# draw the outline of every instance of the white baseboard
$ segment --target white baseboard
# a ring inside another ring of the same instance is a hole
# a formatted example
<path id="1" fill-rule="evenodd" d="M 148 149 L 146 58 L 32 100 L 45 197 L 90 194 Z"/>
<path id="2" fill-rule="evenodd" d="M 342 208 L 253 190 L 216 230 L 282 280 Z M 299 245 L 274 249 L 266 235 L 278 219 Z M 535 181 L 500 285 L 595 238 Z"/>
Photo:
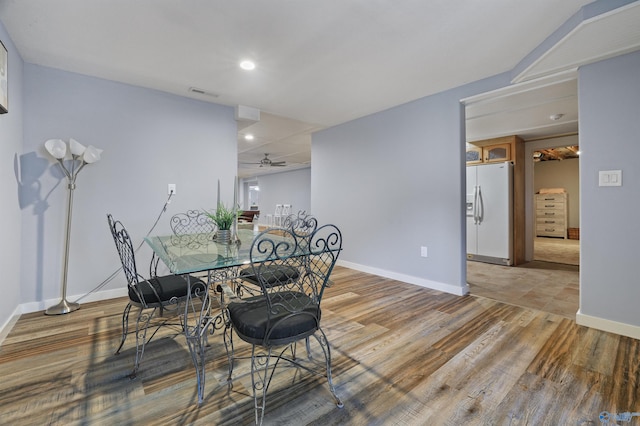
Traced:
<path id="1" fill-rule="evenodd" d="M 90 302 L 110 299 L 120 297 L 127 296 L 127 288 L 117 288 L 119 289 L 106 290 L 94 293 L 90 293 L 89 295 L 83 295 L 67 296 L 67 300 L 71 302 L 85 303 Z M 60 302 L 60 298 L 59 298 L 42 301 L 31 302 L 20 305 L 21 309 L 21 313 L 29 313 L 47 309 L 47 308 Z"/>
<path id="2" fill-rule="evenodd" d="M 25 303 L 17 306 L 12 315 L 2 326 L 0 329 L 0 345 L 2 343 L 13 327 L 18 320 L 21 314 L 43 311 L 48 307 L 55 305 L 60 301 L 60 298 L 42 301 Z M 80 299 L 82 296 L 78 295 L 69 297 L 66 299 L 72 302 L 85 303 L 127 296 L 127 288 L 117 288 L 119 289 L 105 290 L 100 292 L 92 293 Z"/>
<path id="3" fill-rule="evenodd" d="M 381 269 L 358 264 L 342 260 L 338 260 L 337 264 L 348 268 L 375 275 L 411 284 L 460 296 L 467 294 L 469 291 L 468 285 L 465 283 L 462 287 L 444 283 L 428 280 L 412 276 Z"/>
<path id="4" fill-rule="evenodd" d="M 0 346 L 18 320 L 21 314 L 21 309 L 19 305 L 14 311 L 12 315 L 7 319 L 0 329 Z"/>
<path id="5" fill-rule="evenodd" d="M 640 327 L 632 325 L 601 318 L 588 315 L 581 313 L 579 309 L 576 315 L 576 323 L 580 325 L 629 337 L 636 339 L 640 339 Z"/>

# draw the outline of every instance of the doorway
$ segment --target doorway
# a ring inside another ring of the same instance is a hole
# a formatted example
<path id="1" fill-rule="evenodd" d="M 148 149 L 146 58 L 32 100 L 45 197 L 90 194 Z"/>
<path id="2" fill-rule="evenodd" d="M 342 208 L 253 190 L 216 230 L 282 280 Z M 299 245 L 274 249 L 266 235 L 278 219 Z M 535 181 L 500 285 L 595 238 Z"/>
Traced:
<path id="1" fill-rule="evenodd" d="M 534 259 L 536 238 L 535 225 L 535 194 L 542 186 L 534 184 L 534 152 L 538 150 L 578 145 L 577 86 L 575 79 L 569 78 L 539 87 L 534 87 L 534 83 L 510 87 L 464 100 L 465 107 L 467 140 L 473 141 L 508 133 L 521 136 L 524 140 L 524 188 L 525 216 L 525 263 L 512 267 L 467 261 L 467 282 L 472 295 L 490 298 L 502 302 L 541 310 L 574 319 L 579 307 L 579 265 L 557 262 L 561 256 L 552 257 L 556 262 Z M 570 212 L 579 214 L 579 189 L 569 189 Z M 577 220 L 570 219 L 570 227 L 579 229 L 579 215 Z M 546 238 L 547 242 L 567 242 L 564 238 Z M 563 183 L 543 183 L 553 188 L 567 186 Z M 575 244 L 579 254 L 579 240 L 571 240 L 570 244 Z M 538 243 L 537 255 L 545 255 Z M 561 111 L 565 113 L 558 119 L 555 113 Z"/>
<path id="2" fill-rule="evenodd" d="M 544 150 L 561 149 L 565 147 L 578 145 L 578 134 L 572 134 L 559 137 L 525 141 L 525 204 L 527 231 L 526 257 L 527 262 L 514 267 L 485 264 L 478 262 L 467 261 L 467 281 L 472 295 L 490 298 L 505 303 L 517 305 L 553 313 L 573 320 L 579 307 L 579 240 L 555 237 L 538 237 L 536 231 L 536 195 L 545 188 L 552 192 L 566 191 L 568 227 L 579 229 L 579 158 L 541 161 L 536 153 Z"/>
<path id="3" fill-rule="evenodd" d="M 526 224 L 527 228 L 525 258 L 530 261 L 542 261 L 579 266 L 579 240 L 580 220 L 579 207 L 580 203 L 579 158 L 579 139 L 577 133 L 567 135 L 529 140 L 525 141 L 525 200 L 527 216 Z M 544 214 L 553 214 L 562 221 L 553 220 L 545 227 Z M 550 199 L 549 204 L 542 204 L 538 210 L 537 201 Z M 545 205 L 549 206 L 549 211 L 544 210 Z M 539 192 L 551 193 L 546 195 Z"/>

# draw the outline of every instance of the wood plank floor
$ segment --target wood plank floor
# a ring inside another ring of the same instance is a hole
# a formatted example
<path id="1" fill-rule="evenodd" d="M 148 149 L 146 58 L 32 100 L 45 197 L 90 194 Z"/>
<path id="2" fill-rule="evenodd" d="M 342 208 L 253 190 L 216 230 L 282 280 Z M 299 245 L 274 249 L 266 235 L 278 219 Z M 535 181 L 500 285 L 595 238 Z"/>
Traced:
<path id="1" fill-rule="evenodd" d="M 560 315 L 503 303 L 479 296 L 459 297 L 339 267 L 332 276 L 335 283 L 324 296 L 323 326 L 332 346 L 335 385 L 346 406 L 337 409 L 324 381 L 290 369 L 275 372 L 278 378 L 268 393 L 265 424 L 292 425 L 598 425 L 600 412 L 618 413 L 640 411 L 640 341 L 583 327 Z M 127 341 L 121 355 L 112 355 L 119 338 L 120 316 L 126 300 L 120 299 L 82 305 L 81 310 L 65 316 L 48 317 L 40 313 L 23 315 L 0 347 L 0 425 L 182 425 L 191 424 L 222 425 L 252 424 L 253 410 L 246 360 L 238 364 L 233 389 L 226 385 L 227 362 L 219 334 L 209 340 L 205 402 L 197 406 L 194 370 L 183 337 L 170 338 L 168 331 L 148 345 L 138 377 L 131 381 L 127 376 L 133 362 L 133 341 Z M 640 417 L 634 417 L 624 425 L 640 425 Z"/>

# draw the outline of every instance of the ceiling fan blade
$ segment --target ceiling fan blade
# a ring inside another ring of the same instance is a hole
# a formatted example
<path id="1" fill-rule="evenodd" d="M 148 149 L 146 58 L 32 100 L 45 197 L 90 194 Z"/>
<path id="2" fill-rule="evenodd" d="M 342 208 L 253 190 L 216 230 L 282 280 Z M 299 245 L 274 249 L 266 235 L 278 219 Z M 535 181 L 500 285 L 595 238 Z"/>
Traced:
<path id="1" fill-rule="evenodd" d="M 279 161 L 277 162 L 271 162 L 270 164 L 271 166 L 275 166 L 279 167 L 287 165 L 285 161 Z"/>

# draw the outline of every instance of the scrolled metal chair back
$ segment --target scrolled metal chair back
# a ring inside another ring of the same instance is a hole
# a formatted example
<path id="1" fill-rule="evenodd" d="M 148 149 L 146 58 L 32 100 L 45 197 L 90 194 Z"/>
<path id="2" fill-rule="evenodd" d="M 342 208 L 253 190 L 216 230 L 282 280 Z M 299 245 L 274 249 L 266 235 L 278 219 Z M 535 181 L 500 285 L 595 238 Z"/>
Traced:
<path id="1" fill-rule="evenodd" d="M 338 259 L 339 255 L 342 250 L 342 234 L 338 227 L 329 223 L 314 230 L 307 240 L 307 244 L 305 248 L 308 252 L 305 266 L 306 271 L 304 277 L 310 283 L 306 286 L 313 286 L 320 301 L 325 289 L 330 282 L 329 278 Z"/>
<path id="2" fill-rule="evenodd" d="M 298 213 L 287 216 L 283 222 L 283 228 L 290 230 L 295 235 L 298 240 L 298 244 L 303 247 L 308 244 L 309 238 L 317 228 L 318 224 L 317 219 L 313 216 L 301 210 Z"/>
<path id="3" fill-rule="evenodd" d="M 114 220 L 111 214 L 108 214 L 107 216 L 110 229 L 118 252 L 129 289 L 134 291 L 138 295 L 139 300 L 144 301 L 143 297 L 137 286 L 140 276 L 137 271 L 134 248 L 130 237 L 124 225 L 119 221 Z"/>
<path id="4" fill-rule="evenodd" d="M 307 292 L 313 293 L 313 289 L 305 289 L 301 280 L 300 263 L 301 252 L 296 236 L 290 229 L 276 228 L 271 228 L 262 232 L 255 238 L 251 248 L 250 255 L 252 271 L 267 302 L 265 343 L 271 339 L 271 331 L 276 329 L 283 321 L 293 321 L 296 316 L 312 317 L 315 324 L 319 321 L 319 310 L 318 299 L 315 294 L 307 294 Z"/>
<path id="5" fill-rule="evenodd" d="M 313 233 L 300 239 L 292 229 L 272 228 L 259 234 L 252 245 L 250 254 L 253 273 L 257 278 L 268 306 L 267 329 L 276 329 L 279 324 L 288 321 L 297 321 L 294 317 L 305 317 L 319 327 L 320 315 L 320 304 L 324 290 L 342 247 L 342 237 L 338 228 L 333 225 L 325 225 L 316 229 L 316 222 L 313 218 Z M 272 337 L 267 333 L 266 341 Z M 276 323 L 271 318 L 277 318 Z"/>
<path id="6" fill-rule="evenodd" d="M 212 219 L 203 212 L 196 210 L 189 210 L 185 213 L 179 213 L 174 215 L 170 220 L 170 226 L 173 232 L 172 243 L 176 245 L 191 247 L 198 247 L 211 241 L 216 231 L 216 226 Z"/>

